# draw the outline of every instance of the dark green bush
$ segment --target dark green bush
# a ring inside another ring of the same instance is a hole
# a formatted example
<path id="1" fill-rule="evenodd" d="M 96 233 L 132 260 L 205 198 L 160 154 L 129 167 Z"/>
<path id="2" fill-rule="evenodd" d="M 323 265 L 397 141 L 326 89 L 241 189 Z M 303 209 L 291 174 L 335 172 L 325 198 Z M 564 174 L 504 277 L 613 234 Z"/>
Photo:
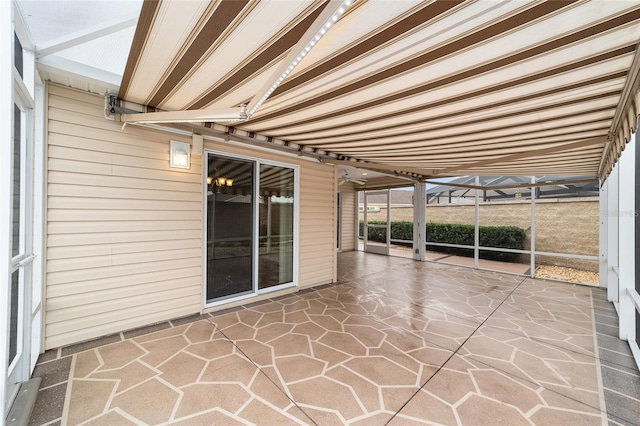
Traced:
<path id="1" fill-rule="evenodd" d="M 426 225 L 427 245 L 428 250 L 451 254 L 473 257 L 473 249 L 450 248 L 431 245 L 427 242 L 443 243 L 474 246 L 474 225 L 430 223 Z M 480 246 L 523 250 L 526 234 L 523 229 L 512 226 L 479 226 L 479 238 Z M 413 240 L 413 222 L 391 222 L 391 240 Z M 520 255 L 514 253 L 505 253 L 480 250 L 480 258 L 512 262 Z M 369 240 L 380 242 L 386 242 L 386 228 L 369 228 L 368 233 Z M 363 235 L 363 221 L 359 223 L 360 235 Z M 383 224 L 386 222 L 371 221 L 370 224 Z"/>
<path id="2" fill-rule="evenodd" d="M 479 242 L 480 246 L 523 250 L 526 234 L 523 229 L 513 226 L 479 226 Z M 432 242 L 465 245 L 474 245 L 474 225 L 469 225 L 427 223 L 427 242 Z M 480 258 L 511 262 L 516 260 L 519 255 L 515 253 L 509 253 L 486 251 L 480 250 Z M 473 253 L 473 249 L 464 249 L 432 246 L 427 244 L 429 250 L 472 257 Z"/>
<path id="3" fill-rule="evenodd" d="M 404 240 L 413 241 L 413 222 L 403 221 L 401 222 L 391 222 L 391 240 Z M 386 242 L 386 228 L 369 228 L 368 235 L 369 240 L 380 242 Z M 359 226 L 360 228 L 359 235 L 364 235 L 364 225 L 363 221 L 360 221 Z M 373 225 L 386 224 L 386 222 L 378 221 L 369 221 L 368 223 Z"/>

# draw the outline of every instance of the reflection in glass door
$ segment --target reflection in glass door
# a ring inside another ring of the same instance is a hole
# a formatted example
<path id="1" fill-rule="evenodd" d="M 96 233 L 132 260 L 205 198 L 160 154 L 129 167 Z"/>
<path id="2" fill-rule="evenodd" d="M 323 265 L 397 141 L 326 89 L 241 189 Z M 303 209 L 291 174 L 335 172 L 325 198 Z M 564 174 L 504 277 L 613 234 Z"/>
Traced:
<path id="1" fill-rule="evenodd" d="M 294 247 L 294 169 L 266 164 L 260 164 L 260 216 L 259 225 L 260 233 L 258 289 L 269 288 L 293 282 Z"/>
<path id="2" fill-rule="evenodd" d="M 206 300 L 210 302 L 253 292 L 254 272 L 254 184 L 255 162 L 229 158 L 207 153 L 207 263 Z"/>

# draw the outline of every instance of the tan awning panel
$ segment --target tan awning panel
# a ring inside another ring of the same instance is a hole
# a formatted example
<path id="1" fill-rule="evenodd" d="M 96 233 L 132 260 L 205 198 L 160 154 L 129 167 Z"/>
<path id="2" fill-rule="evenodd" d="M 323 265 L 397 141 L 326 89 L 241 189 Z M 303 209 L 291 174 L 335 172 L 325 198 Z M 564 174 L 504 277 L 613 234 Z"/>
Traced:
<path id="1" fill-rule="evenodd" d="M 426 176 L 468 175 L 608 175 L 637 124 L 640 102 L 638 82 L 640 73 L 640 0 L 618 1 L 402 1 L 356 1 L 347 7 L 339 1 L 233 1 L 145 2 L 119 94 L 119 98 L 167 111 L 196 110 L 221 111 L 247 104 L 257 106 L 246 121 L 232 122 L 233 132 L 285 144 L 343 160 L 357 160 Z M 301 50 L 310 35 L 338 6 L 346 11 L 310 49 Z M 301 52 L 299 62 L 286 77 L 280 72 Z M 255 104 L 262 95 L 268 96 L 263 104 Z M 271 92 L 260 92 L 273 83 Z"/>

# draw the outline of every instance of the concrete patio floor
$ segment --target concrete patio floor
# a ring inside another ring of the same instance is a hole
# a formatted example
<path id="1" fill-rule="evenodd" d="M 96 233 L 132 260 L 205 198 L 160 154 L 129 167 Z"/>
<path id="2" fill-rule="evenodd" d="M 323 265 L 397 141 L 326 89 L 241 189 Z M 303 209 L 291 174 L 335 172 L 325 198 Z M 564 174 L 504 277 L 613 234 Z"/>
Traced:
<path id="1" fill-rule="evenodd" d="M 232 424 L 401 425 L 424 424 L 467 425 L 575 425 L 640 424 L 640 377 L 625 343 L 615 338 L 615 312 L 600 289 L 401 258 L 351 252 L 339 254 L 339 283 L 307 289 L 291 295 L 220 312 L 171 321 L 44 353 L 34 374 L 43 380 L 31 421 L 32 425 L 126 425 L 159 424 L 193 425 Z"/>
<path id="2" fill-rule="evenodd" d="M 498 261 L 483 259 L 479 259 L 478 263 L 479 269 L 497 272 L 502 272 L 520 275 L 527 275 L 530 271 L 530 265 L 526 264 L 511 262 Z M 438 262 L 450 265 L 470 267 L 473 268 L 475 265 L 473 257 L 467 257 L 431 251 L 426 251 L 426 261 Z M 413 259 L 413 251 L 411 247 L 402 246 L 391 244 L 388 255 Z M 357 249 L 364 252 L 364 244 L 361 241 Z"/>
<path id="3" fill-rule="evenodd" d="M 564 282 L 568 282 L 597 287 L 599 282 L 598 275 L 592 272 L 578 269 L 553 266 L 542 264 L 537 264 L 535 278 L 548 279 Z M 491 260 L 480 258 L 478 261 L 478 269 L 488 271 L 530 276 L 531 268 L 530 263 L 525 263 Z M 468 257 L 432 251 L 426 251 L 425 261 L 436 262 L 451 265 L 475 268 L 475 262 L 473 257 Z M 394 244 L 389 247 L 389 255 L 399 257 L 413 259 L 413 248 Z M 358 250 L 365 251 L 363 242 L 361 240 L 358 246 Z M 541 268 L 557 268 L 552 271 L 544 269 L 540 272 Z"/>

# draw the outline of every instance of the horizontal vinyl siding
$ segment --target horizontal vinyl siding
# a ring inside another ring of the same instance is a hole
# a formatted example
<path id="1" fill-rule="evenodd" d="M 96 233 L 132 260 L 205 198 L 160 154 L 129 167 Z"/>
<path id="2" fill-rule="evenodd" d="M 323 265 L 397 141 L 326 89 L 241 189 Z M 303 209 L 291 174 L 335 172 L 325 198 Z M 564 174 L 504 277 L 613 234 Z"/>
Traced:
<path id="1" fill-rule="evenodd" d="M 355 226 L 356 200 L 356 193 L 353 187 L 350 183 L 345 183 L 342 190 L 341 219 L 341 251 L 350 251 L 355 250 L 355 242 L 356 230 Z"/>
<path id="2" fill-rule="evenodd" d="M 300 253 L 300 286 L 305 287 L 334 281 L 337 267 L 336 233 L 336 182 L 333 168 L 325 167 L 311 163 L 301 174 L 300 239 L 301 248 Z"/>
<path id="3" fill-rule="evenodd" d="M 136 126 L 127 126 L 123 132 L 121 124 L 103 118 L 104 101 L 102 97 L 54 85 L 48 85 L 47 230 L 47 272 L 45 342 L 47 348 L 57 347 L 198 312 L 202 310 L 202 236 L 202 158 L 192 154 L 190 170 L 171 169 L 168 163 L 169 143 L 171 139 L 189 142 L 188 138 Z M 335 183 L 333 167 L 270 151 L 206 140 L 204 147 L 232 155 L 241 155 L 300 166 L 299 267 L 299 288 L 333 282 L 337 260 L 335 246 Z"/>
<path id="4" fill-rule="evenodd" d="M 123 130 L 121 124 L 104 119 L 104 101 L 102 97 L 53 85 L 48 85 L 47 274 L 45 336 L 46 348 L 57 347 L 198 312 L 202 309 L 202 211 L 201 158 L 193 155 L 190 171 L 169 168 L 169 140 L 190 141 L 186 138 L 130 125 Z"/>

